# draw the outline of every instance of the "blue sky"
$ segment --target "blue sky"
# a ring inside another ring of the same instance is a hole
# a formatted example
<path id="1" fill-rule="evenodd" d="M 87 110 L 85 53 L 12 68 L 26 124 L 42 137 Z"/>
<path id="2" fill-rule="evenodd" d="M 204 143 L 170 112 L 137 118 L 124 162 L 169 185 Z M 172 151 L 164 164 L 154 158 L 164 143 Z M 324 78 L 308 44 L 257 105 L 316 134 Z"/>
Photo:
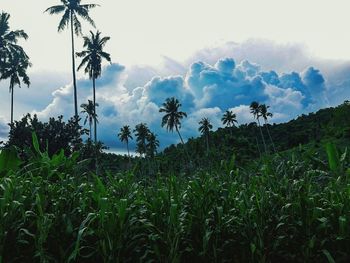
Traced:
<path id="1" fill-rule="evenodd" d="M 102 6 L 91 14 L 102 32 L 112 37 L 106 48 L 112 55 L 113 65 L 106 65 L 102 77 L 98 81 L 97 97 L 100 105 L 98 112 L 100 117 L 99 138 L 113 150 L 123 149 L 124 145 L 118 142 L 116 135 L 121 126 L 127 124 L 133 126 L 140 122 L 147 122 L 160 139 L 162 147 L 179 141 L 176 134 L 168 134 L 160 126 L 161 114 L 157 111 L 166 97 L 175 96 L 183 103 L 183 110 L 188 113 L 188 118 L 183 121 L 182 132 L 186 138 L 198 135 L 198 121 L 203 117 L 209 117 L 216 127 L 220 126 L 220 118 L 225 110 L 230 109 L 237 113 L 240 123 L 253 121 L 248 108 L 249 103 L 254 100 L 269 104 L 274 115 L 272 122 L 281 122 L 320 108 L 338 104 L 349 98 L 350 70 L 350 39 L 346 33 L 350 18 L 345 12 L 350 6 L 347 1 L 273 1 L 224 1 L 177 1 L 161 0 L 139 1 L 134 0 L 123 2 L 107 1 L 92 1 Z M 32 59 L 34 65 L 30 71 L 31 88 L 15 89 L 15 117 L 19 118 L 27 112 L 36 113 L 43 119 L 59 115 L 70 116 L 73 112 L 73 99 L 71 81 L 68 32 L 56 33 L 58 17 L 51 17 L 41 12 L 48 6 L 56 4 L 56 0 L 37 0 L 34 4 L 17 0 L 5 0 L 1 8 L 11 14 L 12 29 L 23 28 L 31 37 L 24 45 Z M 10 104 L 7 82 L 0 82 L 0 96 L 6 98 L 0 106 L 0 138 L 6 136 Z M 78 91 L 80 104 L 91 98 L 91 83 L 79 72 Z M 91 28 L 84 24 L 85 32 Z M 77 50 L 82 46 L 78 39 Z"/>

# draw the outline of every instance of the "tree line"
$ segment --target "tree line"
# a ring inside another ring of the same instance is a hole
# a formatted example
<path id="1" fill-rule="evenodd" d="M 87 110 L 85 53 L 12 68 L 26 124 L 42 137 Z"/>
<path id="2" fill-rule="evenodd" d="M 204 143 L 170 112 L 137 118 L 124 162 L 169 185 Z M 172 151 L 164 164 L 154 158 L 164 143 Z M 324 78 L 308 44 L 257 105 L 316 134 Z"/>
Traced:
<path id="1" fill-rule="evenodd" d="M 185 154 L 189 157 L 185 145 L 183 138 L 180 132 L 182 119 L 187 117 L 187 113 L 180 110 L 182 105 L 178 99 L 174 97 L 166 99 L 159 111 L 160 113 L 164 113 L 161 123 L 161 126 L 166 128 L 167 132 L 172 132 L 176 131 L 185 150 Z M 255 101 L 253 101 L 250 106 L 250 111 L 257 121 L 261 137 L 264 147 L 264 153 L 268 153 L 268 149 L 266 145 L 265 138 L 261 127 L 260 118 L 263 118 L 268 135 L 274 152 L 276 151 L 268 126 L 268 118 L 270 118 L 274 115 L 268 111 L 269 107 L 265 104 L 261 104 Z M 146 142 L 148 137 L 156 137 L 156 135 L 149 130 L 146 124 L 142 123 L 137 125 L 134 130 L 136 138 L 136 152 L 142 156 L 147 153 L 147 146 Z M 207 154 L 209 154 L 210 149 L 209 145 L 210 133 L 213 129 L 213 125 L 208 117 L 204 117 L 198 122 L 199 126 L 198 130 L 205 139 Z M 233 128 L 235 128 L 238 123 L 236 114 L 230 110 L 226 110 L 221 119 L 222 122 L 230 131 L 231 136 L 233 136 Z M 129 125 L 124 125 L 118 134 L 120 141 L 126 143 L 127 151 L 130 159 L 129 141 L 133 139 L 131 129 Z M 152 155 L 155 153 L 159 144 L 157 139 L 158 143 L 152 144 Z M 257 147 L 261 156 L 261 151 L 257 142 Z"/>

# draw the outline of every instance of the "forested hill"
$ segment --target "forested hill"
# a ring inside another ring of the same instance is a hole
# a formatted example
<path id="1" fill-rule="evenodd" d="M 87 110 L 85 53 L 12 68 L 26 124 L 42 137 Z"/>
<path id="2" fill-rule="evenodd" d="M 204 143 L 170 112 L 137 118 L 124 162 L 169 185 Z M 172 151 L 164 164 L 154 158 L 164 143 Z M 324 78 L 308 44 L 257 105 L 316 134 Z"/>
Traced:
<path id="1" fill-rule="evenodd" d="M 230 159 L 233 154 L 235 154 L 237 162 L 241 164 L 258 157 L 265 152 L 262 138 L 258 127 L 256 123 L 250 123 L 231 128 L 227 127 L 210 132 L 209 141 L 209 152 L 207 149 L 206 141 L 203 136 L 189 139 L 184 148 L 182 144 L 168 146 L 163 152 L 158 155 L 166 164 L 166 166 L 170 166 L 177 170 L 175 166 L 181 164 L 180 160 L 185 161 L 186 155 L 185 149 L 193 163 L 196 167 L 204 167 L 202 166 L 209 163 L 216 163 L 221 161 Z M 334 141 L 341 145 L 349 145 L 350 139 L 350 103 L 346 101 L 342 104 L 336 107 L 326 108 L 310 114 L 301 116 L 286 123 L 267 125 L 276 150 L 278 152 L 284 151 L 300 145 L 308 145 L 311 147 L 320 147 L 327 141 Z M 273 145 L 270 139 L 265 124 L 262 128 L 263 135 L 266 143 L 267 153 L 274 153 Z"/>

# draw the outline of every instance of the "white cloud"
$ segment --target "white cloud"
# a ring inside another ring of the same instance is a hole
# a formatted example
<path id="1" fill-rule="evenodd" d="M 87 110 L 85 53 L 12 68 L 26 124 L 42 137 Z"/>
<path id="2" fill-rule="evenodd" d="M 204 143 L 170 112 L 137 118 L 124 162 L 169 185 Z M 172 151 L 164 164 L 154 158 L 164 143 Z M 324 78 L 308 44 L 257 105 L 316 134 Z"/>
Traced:
<path id="1" fill-rule="evenodd" d="M 8 122 L 4 117 L 0 116 L 0 141 L 4 141 L 8 138 L 7 137 L 9 130 Z"/>
<path id="2" fill-rule="evenodd" d="M 162 147 L 179 140 L 176 134 L 169 134 L 160 125 L 162 116 L 159 112 L 159 108 L 167 97 L 176 96 L 182 104 L 181 110 L 187 112 L 188 118 L 183 120 L 182 132 L 185 138 L 198 135 L 198 121 L 203 117 L 209 117 L 215 128 L 221 125 L 221 116 L 225 110 L 232 109 L 237 115 L 239 123 L 244 123 L 254 121 L 249 109 L 250 102 L 254 100 L 271 105 L 270 110 L 274 115 L 270 122 L 279 122 L 288 120 L 302 113 L 317 109 L 325 105 L 323 99 L 330 98 L 329 105 L 343 101 L 345 96 L 350 95 L 349 88 L 350 76 L 346 74 L 344 69 L 348 68 L 348 64 L 343 64 L 339 69 L 337 86 L 320 70 L 315 67 L 309 67 L 301 47 L 288 46 L 284 48 L 273 44 L 263 43 L 259 56 L 259 42 L 239 44 L 230 43 L 212 51 L 203 52 L 195 57 L 208 55 L 208 59 L 190 64 L 180 64 L 167 57 L 165 69 L 148 66 L 141 66 L 125 67 L 118 64 L 107 66 L 104 70 L 102 76 L 97 82 L 97 102 L 101 105 L 97 110 L 99 117 L 98 135 L 100 139 L 112 148 L 123 148 L 116 135 L 121 126 L 128 124 L 132 127 L 141 122 L 146 122 L 149 126 L 159 137 Z M 29 96 L 23 99 L 22 104 L 31 106 L 30 113 L 34 109 L 42 119 L 63 114 L 66 118 L 73 115 L 73 91 L 71 85 L 63 85 L 54 91 L 51 87 L 59 82 L 53 78 L 52 84 L 47 80 L 43 82 L 43 88 L 48 85 L 48 89 L 43 92 L 41 104 L 46 107 L 36 107 L 37 103 Z M 78 85 L 79 105 L 92 97 L 92 86 L 91 81 L 85 78 L 79 78 Z M 288 64 L 282 56 L 294 50 L 299 51 L 299 64 L 294 68 L 290 66 L 285 74 L 283 70 Z M 246 60 L 252 49 L 256 49 L 253 54 L 258 60 Z M 234 46 L 237 56 L 241 59 L 236 59 L 228 47 Z M 317 65 L 326 65 L 325 61 L 317 61 Z M 166 74 L 174 69 L 175 74 Z M 22 107 L 23 113 L 28 108 Z M 334 72 L 328 71 L 331 77 Z M 272 58 L 263 60 L 263 57 Z M 268 68 L 269 62 L 272 68 Z M 35 89 L 34 94 L 39 90 Z"/>

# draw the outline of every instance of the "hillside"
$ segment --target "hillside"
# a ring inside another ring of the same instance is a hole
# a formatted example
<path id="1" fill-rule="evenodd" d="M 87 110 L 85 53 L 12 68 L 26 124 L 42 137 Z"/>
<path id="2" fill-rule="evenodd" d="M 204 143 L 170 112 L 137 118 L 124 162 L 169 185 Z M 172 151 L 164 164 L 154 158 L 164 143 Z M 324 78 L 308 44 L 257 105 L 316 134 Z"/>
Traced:
<path id="1" fill-rule="evenodd" d="M 268 125 L 269 130 L 277 152 L 285 151 L 300 145 L 305 145 L 318 148 L 328 141 L 333 141 L 340 145 L 349 145 L 350 139 L 350 105 L 347 101 L 336 107 L 325 108 L 313 113 L 306 115 L 302 115 L 297 118 L 285 123 Z M 209 143 L 210 149 L 209 154 L 206 150 L 205 139 L 203 136 L 196 138 L 192 138 L 185 144 L 185 148 L 188 152 L 194 166 L 198 168 L 201 168 L 216 164 L 222 160 L 229 160 L 234 153 L 236 160 L 240 165 L 244 164 L 253 159 L 257 158 L 264 152 L 264 148 L 259 129 L 256 123 L 250 123 L 231 128 L 220 128 L 216 131 L 210 132 Z M 186 162 L 186 155 L 182 144 L 168 146 L 158 155 L 158 159 L 162 161 L 164 167 L 170 167 L 177 171 L 181 170 L 181 165 Z M 265 125 L 262 129 L 269 153 L 273 153 L 273 148 L 267 132 Z"/>

